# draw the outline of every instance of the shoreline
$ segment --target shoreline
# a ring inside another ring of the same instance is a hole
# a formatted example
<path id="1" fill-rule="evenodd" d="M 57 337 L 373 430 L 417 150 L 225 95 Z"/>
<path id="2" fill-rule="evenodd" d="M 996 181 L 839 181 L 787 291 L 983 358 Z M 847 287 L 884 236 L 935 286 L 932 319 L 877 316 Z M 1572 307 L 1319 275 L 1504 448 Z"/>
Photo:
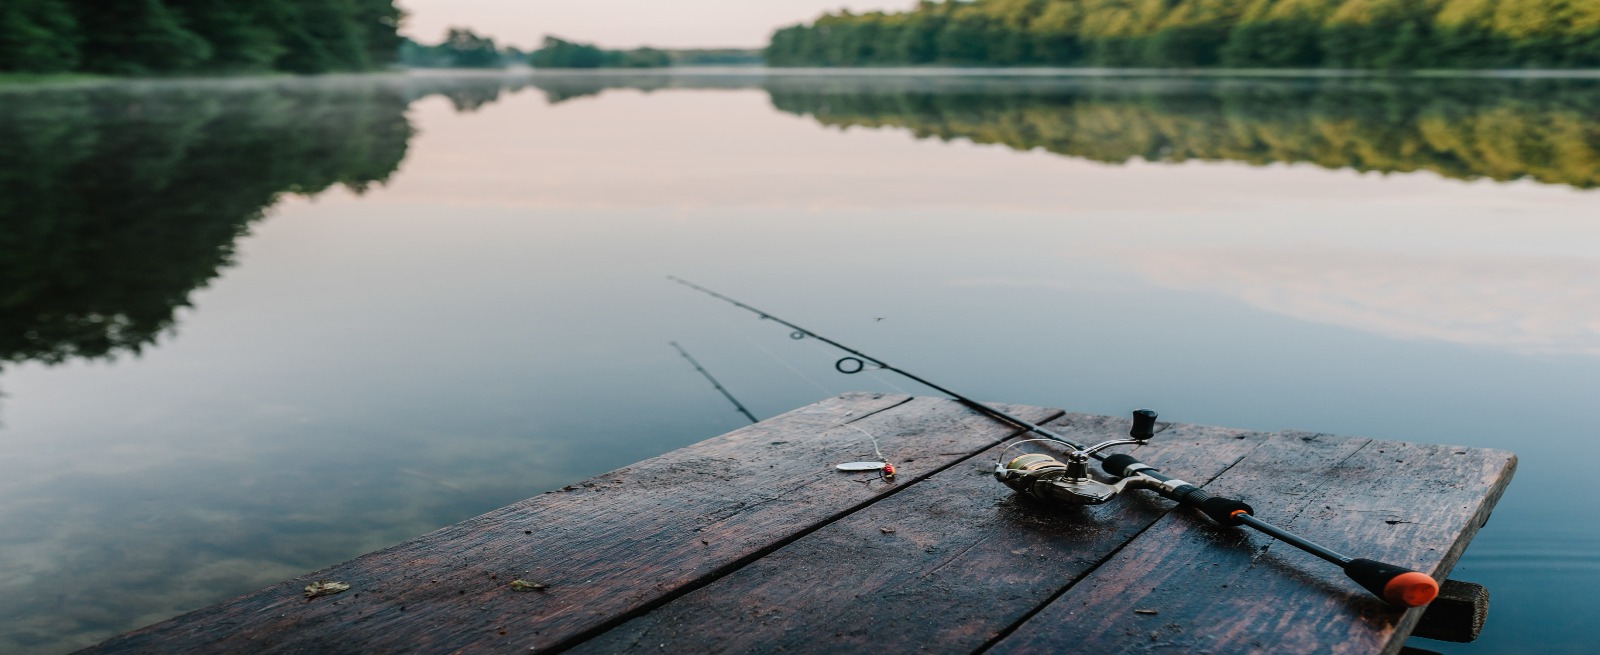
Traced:
<path id="1" fill-rule="evenodd" d="M 1433 69 L 1405 70 L 1329 69 L 1297 69 L 1042 67 L 796 67 L 738 66 L 676 66 L 651 68 L 549 68 L 516 67 L 501 69 L 415 68 L 376 71 L 297 75 L 284 73 L 141 76 L 124 77 L 82 73 L 33 74 L 0 73 L 0 91 L 108 84 L 263 81 L 332 81 L 352 79 L 443 77 L 523 78 L 527 77 L 624 76 L 714 77 L 735 76 L 784 77 L 1014 77 L 1037 78 L 1273 78 L 1380 79 L 1437 78 L 1492 79 L 1600 79 L 1600 69 Z"/>

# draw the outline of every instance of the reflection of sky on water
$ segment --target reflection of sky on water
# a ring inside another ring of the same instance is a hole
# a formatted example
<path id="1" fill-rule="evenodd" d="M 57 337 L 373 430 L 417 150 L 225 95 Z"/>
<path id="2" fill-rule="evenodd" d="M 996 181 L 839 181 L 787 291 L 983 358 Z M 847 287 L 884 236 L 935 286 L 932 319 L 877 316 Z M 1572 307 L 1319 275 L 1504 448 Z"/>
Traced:
<path id="1" fill-rule="evenodd" d="M 840 378 L 814 346 L 663 281 L 669 272 L 715 287 L 978 397 L 1113 414 L 1148 404 L 1172 419 L 1261 429 L 1300 428 L 1405 440 L 1507 447 L 1523 457 L 1522 475 L 1461 568 L 1497 594 L 1481 652 L 1547 641 L 1577 653 L 1590 627 L 1533 636 L 1534 616 L 1572 611 L 1545 605 L 1522 573 L 1594 584 L 1594 525 L 1545 526 L 1600 508 L 1537 483 L 1565 462 L 1597 457 L 1586 412 L 1600 383 L 1600 226 L 1596 193 L 1524 183 L 1467 183 L 1425 174 L 1376 176 L 1298 166 L 1096 164 L 1039 152 L 917 140 L 898 130 L 829 129 L 773 109 L 762 91 L 620 91 L 553 105 L 527 91 L 460 116 L 442 98 L 420 100 L 409 113 L 419 132 L 391 183 L 359 197 L 342 191 L 284 200 L 239 243 L 238 264 L 201 292 L 158 348 L 111 363 L 8 366 L 0 415 L 0 651 L 50 652 L 252 589 L 739 426 L 741 418 L 665 344 L 677 339 L 759 415 L 768 416 L 841 390 L 888 387 L 868 378 Z"/>
<path id="2" fill-rule="evenodd" d="M 1259 309 L 1285 314 L 1303 320 L 1341 326 L 1402 338 L 1425 339 L 1503 349 L 1516 353 L 1600 356 L 1600 260 L 1555 260 L 1496 257 L 1427 258 L 1395 253 L 1340 252 L 1311 248 L 1279 251 L 1219 250 L 1153 254 L 1145 264 L 1153 281 L 1176 288 L 1209 291 L 1235 297 Z"/>
<path id="3" fill-rule="evenodd" d="M 1594 194 L 1528 184 L 1465 184 L 1439 181 L 1429 174 L 1383 178 L 1292 167 L 1246 172 L 1231 164 L 1192 166 L 1183 171 L 1157 165 L 1106 166 L 1033 153 L 1024 155 L 962 144 L 908 143 L 900 132 L 856 129 L 819 137 L 808 121 L 756 111 L 765 94 L 756 91 L 719 94 L 714 111 L 695 93 L 645 95 L 615 90 L 603 98 L 587 98 L 537 110 L 536 116 L 562 116 L 546 129 L 502 124 L 503 131 L 477 130 L 431 144 L 453 151 L 414 162 L 439 165 L 424 184 L 396 190 L 392 198 L 421 201 L 470 189 L 471 202 L 531 209 L 806 209 L 812 211 L 943 208 L 1070 215 L 1182 212 L 1167 224 L 1144 220 L 1102 225 L 1028 226 L 1045 234 L 1074 228 L 1063 243 L 1082 242 L 1084 227 L 1104 247 L 1134 246 L 1118 255 L 1157 285 L 1233 296 L 1265 311 L 1402 338 L 1428 339 L 1539 354 L 1600 354 L 1600 254 L 1589 248 L 1597 239 Z M 559 170 L 522 182 L 518 173 L 555 155 L 562 163 Z M 444 163 L 495 159 L 497 174 L 477 178 L 480 168 L 445 167 Z M 601 137 L 631 143 L 627 157 L 589 146 Z M 650 123 L 621 133 L 642 114 Z M 530 119 L 506 113 L 502 121 Z"/>

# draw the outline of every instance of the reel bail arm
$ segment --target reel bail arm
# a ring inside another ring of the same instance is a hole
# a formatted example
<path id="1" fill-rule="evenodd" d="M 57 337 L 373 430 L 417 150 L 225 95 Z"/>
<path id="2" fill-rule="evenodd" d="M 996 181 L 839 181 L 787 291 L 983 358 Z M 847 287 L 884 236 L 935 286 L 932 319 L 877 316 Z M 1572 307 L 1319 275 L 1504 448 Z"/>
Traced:
<path id="1" fill-rule="evenodd" d="M 1144 445 L 1155 434 L 1154 425 L 1156 414 L 1153 410 L 1136 410 L 1130 438 L 1108 440 L 1086 447 L 1075 447 L 1064 455 L 1064 463 L 1048 455 L 1034 453 L 1021 455 L 1005 463 L 996 462 L 995 476 L 998 480 L 1015 490 L 1044 500 L 1076 505 L 1094 505 L 1108 502 L 1131 485 L 1137 487 L 1147 484 L 1149 479 L 1129 476 L 1112 485 L 1093 478 L 1090 474 L 1088 464 L 1091 458 L 1104 459 L 1100 451 L 1117 445 Z M 1049 441 L 1047 438 L 1028 441 Z M 1007 448 L 1025 443 L 1017 442 Z"/>

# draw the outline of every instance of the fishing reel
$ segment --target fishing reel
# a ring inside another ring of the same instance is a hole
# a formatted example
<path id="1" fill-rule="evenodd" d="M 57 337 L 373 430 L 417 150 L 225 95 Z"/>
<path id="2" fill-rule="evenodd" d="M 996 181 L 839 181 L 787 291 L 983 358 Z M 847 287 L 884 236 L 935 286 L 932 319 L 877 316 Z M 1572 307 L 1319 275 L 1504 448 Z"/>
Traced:
<path id="1" fill-rule="evenodd" d="M 1047 454 L 1024 454 L 1004 463 L 996 462 L 995 477 L 1002 483 L 1016 491 L 1045 501 L 1077 506 L 1105 504 L 1128 488 L 1143 488 L 1160 482 L 1132 471 L 1112 485 L 1095 479 L 1089 474 L 1089 463 L 1094 454 L 1107 448 L 1122 445 L 1144 445 L 1154 436 L 1157 414 L 1154 410 L 1141 409 L 1133 412 L 1133 424 L 1129 438 L 1105 441 L 1088 447 L 1076 447 L 1065 455 L 1065 463 Z M 1054 441 L 1042 439 L 1029 441 Z"/>
<path id="2" fill-rule="evenodd" d="M 1102 469 L 1118 481 L 1112 485 L 1090 477 L 1087 463 L 1102 450 L 1117 445 L 1145 445 L 1158 431 L 1154 429 L 1157 413 L 1146 409 L 1134 411 L 1130 439 L 1117 439 L 1084 448 L 1043 427 L 967 397 L 722 294 L 669 275 L 671 280 L 793 329 L 792 339 L 813 338 L 851 354 L 835 362 L 835 368 L 846 375 L 867 370 L 886 370 L 950 396 L 978 412 L 1046 438 L 1018 441 L 1002 450 L 1000 460 L 1009 448 L 1031 441 L 1052 441 L 1071 448 L 1064 463 L 1048 455 L 1027 453 L 1004 464 L 996 461 L 994 475 L 1011 489 L 1043 500 L 1079 506 L 1103 504 L 1129 488 L 1147 489 L 1182 506 L 1196 509 L 1220 525 L 1252 528 L 1343 568 L 1344 572 L 1363 587 L 1397 607 L 1417 607 L 1434 599 L 1440 587 L 1429 575 L 1373 560 L 1345 556 L 1254 516 L 1254 510 L 1244 501 L 1211 495 L 1199 487 L 1167 475 L 1125 453 L 1102 457 Z M 882 470 L 886 480 L 894 474 L 872 434 L 852 425 L 872 439 L 879 462 L 853 462 L 837 466 L 843 470 Z"/>

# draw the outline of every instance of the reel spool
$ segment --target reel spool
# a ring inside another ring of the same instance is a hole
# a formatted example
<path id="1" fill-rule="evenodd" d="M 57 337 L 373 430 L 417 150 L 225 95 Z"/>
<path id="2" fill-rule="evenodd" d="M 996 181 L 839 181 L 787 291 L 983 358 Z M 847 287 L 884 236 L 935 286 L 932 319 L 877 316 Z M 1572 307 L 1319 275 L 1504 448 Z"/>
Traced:
<path id="1" fill-rule="evenodd" d="M 1085 466 L 1074 467 L 1045 454 L 1026 454 L 1015 458 L 996 471 L 996 476 L 1002 483 L 1016 491 L 1049 502 L 1057 502 L 1072 505 L 1096 505 L 1106 503 L 1115 497 L 1120 491 L 1117 487 L 1089 478 Z"/>
<path id="2" fill-rule="evenodd" d="M 1154 426 L 1157 416 L 1156 412 L 1145 408 L 1134 412 L 1130 438 L 1106 441 L 1086 448 L 1077 448 L 1066 454 L 1067 461 L 1063 462 L 1045 454 L 1024 454 L 996 467 L 995 474 L 998 480 L 1014 490 L 1045 501 L 1081 506 L 1103 504 L 1113 499 L 1131 483 L 1138 484 L 1143 480 L 1138 476 L 1127 476 L 1114 485 L 1099 481 L 1089 475 L 1088 461 L 1100 450 L 1117 445 L 1144 445 L 1155 433 Z"/>

